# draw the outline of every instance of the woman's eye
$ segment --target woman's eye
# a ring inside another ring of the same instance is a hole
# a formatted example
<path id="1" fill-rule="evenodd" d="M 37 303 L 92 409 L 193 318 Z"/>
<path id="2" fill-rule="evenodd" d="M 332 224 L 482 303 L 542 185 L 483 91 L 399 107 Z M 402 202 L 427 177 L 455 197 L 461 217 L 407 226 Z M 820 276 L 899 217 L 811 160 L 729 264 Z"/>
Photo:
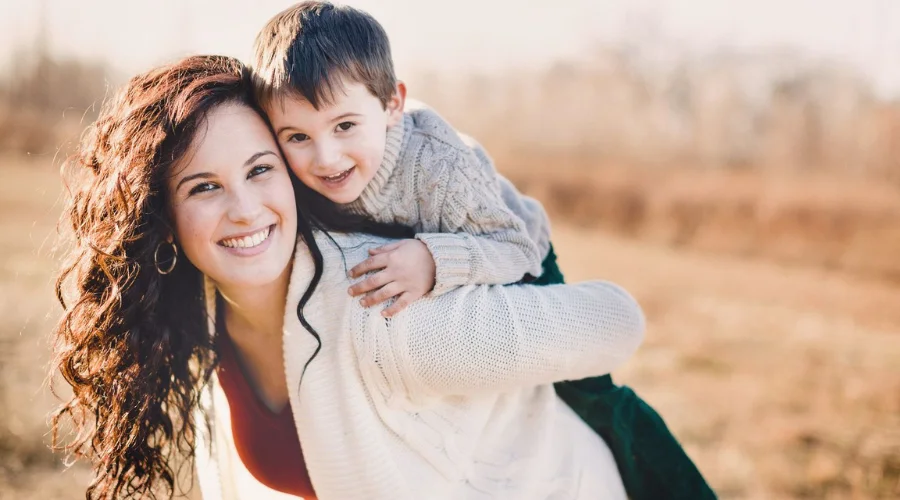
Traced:
<path id="1" fill-rule="evenodd" d="M 342 131 L 346 131 L 355 126 L 355 123 L 351 122 L 340 122 L 337 127 Z"/>
<path id="2" fill-rule="evenodd" d="M 247 177 L 254 177 L 260 175 L 273 169 L 273 167 L 269 165 L 257 165 L 252 168 L 249 173 Z"/>
<path id="3" fill-rule="evenodd" d="M 217 187 L 214 183 L 204 183 L 198 184 L 192 188 L 189 192 L 189 196 L 192 195 L 210 191 L 216 189 Z"/>
<path id="4" fill-rule="evenodd" d="M 287 140 L 289 142 L 302 142 L 307 140 L 308 136 L 306 134 L 296 133 L 298 134 L 293 134 L 288 137 Z"/>

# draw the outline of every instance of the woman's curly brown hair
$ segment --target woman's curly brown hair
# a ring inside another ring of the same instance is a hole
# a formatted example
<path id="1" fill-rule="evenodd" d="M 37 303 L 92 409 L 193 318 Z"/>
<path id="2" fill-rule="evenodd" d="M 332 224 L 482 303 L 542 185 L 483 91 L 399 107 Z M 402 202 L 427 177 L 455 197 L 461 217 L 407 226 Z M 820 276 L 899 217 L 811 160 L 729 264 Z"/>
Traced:
<path id="1" fill-rule="evenodd" d="M 167 241 L 173 233 L 168 217 L 166 180 L 172 168 L 189 150 L 209 111 L 223 104 L 238 103 L 253 107 L 248 72 L 238 60 L 219 56 L 195 56 L 137 76 L 104 105 L 97 121 L 86 131 L 77 154 L 66 165 L 70 199 L 62 218 L 74 234 L 70 257 L 57 280 L 56 293 L 65 313 L 54 331 L 55 349 L 54 371 L 58 370 L 73 389 L 72 397 L 52 415 L 54 447 L 93 461 L 94 477 L 85 498 L 155 497 L 162 490 L 170 497 L 177 491 L 175 463 L 192 464 L 195 425 L 191 415 L 216 363 L 213 340 L 208 333 L 200 273 L 185 259 L 179 259 L 171 274 L 161 275 L 154 263 L 154 253 L 161 248 L 163 270 L 171 264 L 171 251 Z M 70 424 L 75 428 L 71 439 L 61 446 L 60 430 Z"/>

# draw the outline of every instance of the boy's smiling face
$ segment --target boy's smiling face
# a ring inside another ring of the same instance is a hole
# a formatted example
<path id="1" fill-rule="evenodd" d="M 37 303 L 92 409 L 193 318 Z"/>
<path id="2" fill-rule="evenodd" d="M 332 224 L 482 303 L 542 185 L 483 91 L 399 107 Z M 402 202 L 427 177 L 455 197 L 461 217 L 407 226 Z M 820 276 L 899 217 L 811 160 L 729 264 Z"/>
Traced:
<path id="1" fill-rule="evenodd" d="M 396 91 L 385 107 L 363 84 L 342 80 L 336 86 L 332 104 L 323 104 L 318 111 L 306 100 L 294 95 L 288 95 L 281 99 L 276 98 L 266 109 L 274 130 L 291 169 L 303 183 L 336 203 L 349 203 L 358 199 L 381 165 L 385 150 L 387 129 L 397 124 L 402 118 L 405 90 L 403 83 L 398 83 Z"/>

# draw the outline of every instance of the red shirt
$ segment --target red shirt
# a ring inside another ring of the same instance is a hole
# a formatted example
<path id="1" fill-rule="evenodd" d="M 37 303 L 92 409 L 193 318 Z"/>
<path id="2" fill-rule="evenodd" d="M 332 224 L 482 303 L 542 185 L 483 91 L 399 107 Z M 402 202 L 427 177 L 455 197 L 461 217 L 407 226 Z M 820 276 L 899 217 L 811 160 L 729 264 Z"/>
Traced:
<path id="1" fill-rule="evenodd" d="M 289 402 L 277 413 L 273 412 L 261 401 L 252 388 L 239 361 L 233 344 L 226 333 L 218 335 L 220 358 L 217 374 L 231 410 L 232 431 L 238 455 L 249 472 L 261 483 L 274 490 L 315 500 L 315 495 L 306 466 Z"/>

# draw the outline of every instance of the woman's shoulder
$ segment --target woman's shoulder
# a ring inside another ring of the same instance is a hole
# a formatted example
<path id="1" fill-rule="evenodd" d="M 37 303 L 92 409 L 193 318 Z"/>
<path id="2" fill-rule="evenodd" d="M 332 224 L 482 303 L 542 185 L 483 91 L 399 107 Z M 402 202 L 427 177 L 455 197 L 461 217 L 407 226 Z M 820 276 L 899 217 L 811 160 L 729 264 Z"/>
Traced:
<path id="1" fill-rule="evenodd" d="M 333 251 L 339 251 L 343 253 L 351 252 L 356 247 L 364 246 L 363 251 L 366 252 L 370 247 L 364 245 L 371 243 L 379 245 L 387 244 L 398 240 L 390 238 L 363 233 L 348 233 L 332 231 L 325 231 L 315 230 L 314 232 L 316 243 L 322 250 L 324 256 L 325 247 L 333 247 Z"/>
<path id="2" fill-rule="evenodd" d="M 361 233 L 328 232 L 316 230 L 314 233 L 316 244 L 321 252 L 327 267 L 334 260 L 345 263 L 350 268 L 369 257 L 368 250 L 373 248 L 391 243 L 398 240 L 390 238 Z M 302 241 L 297 244 L 304 245 Z"/>
<path id="3" fill-rule="evenodd" d="M 324 265 L 322 283 L 344 282 L 349 280 L 349 269 L 369 257 L 367 250 L 390 243 L 397 240 L 361 233 L 328 232 L 316 230 L 313 233 L 316 246 L 321 254 Z M 300 236 L 297 241 L 291 279 L 291 294 L 295 295 L 305 289 L 315 272 L 315 262 L 310 247 Z"/>
<path id="4" fill-rule="evenodd" d="M 328 294 L 328 290 L 341 290 L 340 296 L 349 298 L 344 287 L 350 281 L 349 270 L 357 264 L 368 258 L 368 249 L 384 245 L 397 240 L 360 233 L 329 232 L 314 230 L 313 234 L 316 246 L 321 254 L 324 266 L 316 295 Z M 315 261 L 308 243 L 300 236 L 297 241 L 288 294 L 288 303 L 296 304 L 305 292 L 316 272 Z"/>

